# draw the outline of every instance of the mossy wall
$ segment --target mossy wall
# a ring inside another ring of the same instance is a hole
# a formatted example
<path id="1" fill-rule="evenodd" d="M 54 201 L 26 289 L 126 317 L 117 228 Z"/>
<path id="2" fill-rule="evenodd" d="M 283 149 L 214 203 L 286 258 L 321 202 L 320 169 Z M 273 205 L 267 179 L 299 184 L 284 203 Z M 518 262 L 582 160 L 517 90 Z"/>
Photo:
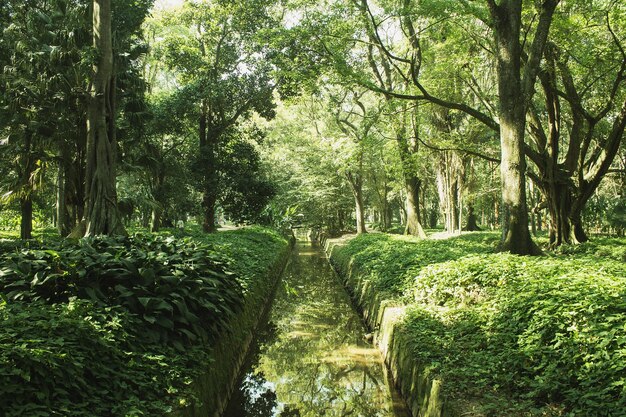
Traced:
<path id="1" fill-rule="evenodd" d="M 234 389 L 237 378 L 253 338 L 254 333 L 262 318 L 265 317 L 272 300 L 276 286 L 287 263 L 295 240 L 291 239 L 289 245 L 277 256 L 276 261 L 264 276 L 260 276 L 248 290 L 242 312 L 232 319 L 220 340 L 213 348 L 211 363 L 207 364 L 206 372 L 197 380 L 192 383 L 197 394 L 199 401 L 171 413 L 171 417 L 219 417 L 224 410 Z"/>
<path id="2" fill-rule="evenodd" d="M 429 370 L 414 360 L 407 334 L 403 333 L 401 324 L 406 309 L 400 302 L 387 298 L 371 288 L 367 279 L 367 271 L 363 271 L 354 263 L 353 259 L 346 259 L 340 260 L 335 251 L 345 242 L 345 237 L 336 239 L 324 239 L 323 244 L 329 259 L 338 273 L 356 305 L 361 312 L 367 325 L 374 333 L 374 341 L 381 352 L 396 384 L 410 409 L 413 416 L 428 417 L 454 417 L 463 415 L 459 407 L 446 400 L 442 381 L 429 375 Z"/>

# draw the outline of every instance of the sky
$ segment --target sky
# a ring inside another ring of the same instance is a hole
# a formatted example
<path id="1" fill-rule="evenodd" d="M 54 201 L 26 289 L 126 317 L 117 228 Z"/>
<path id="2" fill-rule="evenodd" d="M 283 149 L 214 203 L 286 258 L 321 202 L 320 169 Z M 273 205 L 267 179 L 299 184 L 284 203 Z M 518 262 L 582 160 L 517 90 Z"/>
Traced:
<path id="1" fill-rule="evenodd" d="M 165 9 L 175 7 L 183 4 L 183 0 L 156 0 L 154 4 L 154 8 L 157 9 Z"/>

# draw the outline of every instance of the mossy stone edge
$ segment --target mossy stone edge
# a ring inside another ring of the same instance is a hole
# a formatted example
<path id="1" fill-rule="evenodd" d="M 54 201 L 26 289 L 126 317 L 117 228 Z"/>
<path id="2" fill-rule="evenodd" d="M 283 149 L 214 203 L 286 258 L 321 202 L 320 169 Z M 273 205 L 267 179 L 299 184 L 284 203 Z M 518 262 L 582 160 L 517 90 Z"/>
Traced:
<path id="1" fill-rule="evenodd" d="M 411 350 L 411 343 L 407 335 L 396 325 L 402 321 L 406 307 L 397 301 L 387 299 L 372 289 L 365 277 L 366 273 L 350 260 L 339 262 L 336 250 L 346 243 L 345 237 L 338 239 L 324 239 L 322 243 L 329 259 L 338 274 L 369 329 L 374 332 L 374 342 L 383 355 L 386 364 L 396 385 L 410 410 L 413 416 L 428 417 L 456 417 L 463 414 L 455 402 L 446 399 L 443 381 L 435 377 L 430 376 L 427 368 L 414 360 Z"/>
<path id="2" fill-rule="evenodd" d="M 194 390 L 199 400 L 197 403 L 178 409 L 169 414 L 169 417 L 218 417 L 223 413 L 234 390 L 238 376 L 251 344 L 255 331 L 271 306 L 275 289 L 288 262 L 295 241 L 292 237 L 281 253 L 277 254 L 275 261 L 265 275 L 259 277 L 250 288 L 245 300 L 243 310 L 231 320 L 217 345 L 213 347 L 212 357 L 213 361 L 207 365 L 206 370 L 193 384 Z"/>

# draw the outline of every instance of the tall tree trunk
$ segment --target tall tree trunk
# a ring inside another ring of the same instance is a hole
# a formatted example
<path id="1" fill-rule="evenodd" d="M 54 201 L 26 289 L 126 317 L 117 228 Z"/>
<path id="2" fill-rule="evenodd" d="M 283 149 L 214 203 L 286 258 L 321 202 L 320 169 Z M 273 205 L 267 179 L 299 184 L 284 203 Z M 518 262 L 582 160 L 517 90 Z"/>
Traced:
<path id="1" fill-rule="evenodd" d="M 445 223 L 445 228 L 448 233 L 457 233 L 461 228 L 461 199 L 467 161 L 455 152 L 449 151 L 440 152 L 440 159 L 436 169 L 437 185 L 440 204 L 443 210 Z"/>
<path id="2" fill-rule="evenodd" d="M 56 226 L 58 231 L 61 236 L 65 236 L 69 233 L 68 224 L 69 217 L 67 210 L 67 198 L 66 193 L 67 189 L 66 184 L 66 163 L 65 159 L 67 158 L 66 152 L 62 150 L 58 166 L 57 183 L 56 210 Z"/>
<path id="3" fill-rule="evenodd" d="M 365 219 L 363 199 L 362 190 L 353 190 L 355 202 L 356 218 L 356 226 L 357 234 L 362 234 L 367 232 L 365 225 Z"/>
<path id="4" fill-rule="evenodd" d="M 398 212 L 401 225 L 402 224 L 406 226 L 407 222 L 406 206 L 407 206 L 404 196 L 401 194 L 399 197 L 399 203 Z"/>
<path id="5" fill-rule="evenodd" d="M 618 151 L 626 125 L 626 100 L 623 105 L 619 116 L 614 120 L 612 128 L 602 145 L 602 151 L 596 154 L 602 158 L 587 164 L 592 170 L 584 171 L 588 167 L 581 162 L 586 160 L 587 149 L 583 152 L 576 149 L 571 152 L 571 147 L 580 147 L 580 142 L 570 140 L 568 155 L 572 153 L 578 157 L 578 162 L 574 161 L 569 164 L 558 164 L 558 136 L 551 133 L 549 137 L 551 146 L 537 158 L 541 162 L 537 165 L 542 177 L 535 176 L 535 181 L 539 186 L 546 200 L 546 204 L 550 218 L 549 232 L 551 248 L 564 244 L 578 244 L 589 240 L 582 223 L 582 212 L 588 200 L 593 194 L 611 165 Z M 596 123 L 589 123 L 586 136 L 590 142 L 593 135 Z M 556 89 L 544 88 L 546 95 Z"/>
<path id="6" fill-rule="evenodd" d="M 405 182 L 407 194 L 406 203 L 406 223 L 405 234 L 416 236 L 422 238 L 426 238 L 426 234 L 422 228 L 419 207 L 420 189 L 421 181 L 415 176 L 410 176 L 404 180 Z"/>
<path id="7" fill-rule="evenodd" d="M 154 203 L 151 210 L 150 223 L 150 228 L 152 232 L 157 232 L 161 228 L 163 212 L 166 206 L 166 200 L 164 196 L 165 194 L 163 189 L 165 181 L 165 172 L 162 159 L 154 166 L 153 166 L 151 178 L 151 197 Z"/>
<path id="8" fill-rule="evenodd" d="M 158 232 L 160 229 L 162 221 L 162 216 L 163 210 L 161 206 L 159 204 L 158 208 L 155 204 L 155 207 L 152 208 L 150 222 L 150 228 L 151 232 Z"/>
<path id="9" fill-rule="evenodd" d="M 204 99 L 201 105 L 201 114 L 199 123 L 200 149 L 203 167 L 203 196 L 202 200 L 203 216 L 203 230 L 207 233 L 212 233 L 217 231 L 217 221 L 216 216 L 217 202 L 218 180 L 216 151 L 217 141 L 219 135 L 214 128 L 210 129 L 208 123 L 208 105 Z"/>
<path id="10" fill-rule="evenodd" d="M 151 232 L 158 232 L 162 225 L 163 206 L 157 201 L 152 208 L 149 223 Z"/>
<path id="11" fill-rule="evenodd" d="M 390 188 L 385 184 L 384 198 L 383 211 L 384 215 L 383 216 L 383 220 L 384 230 L 387 231 L 392 227 L 393 213 L 389 199 L 389 194 Z"/>
<path id="12" fill-rule="evenodd" d="M 521 56 L 520 33 L 522 0 L 502 0 L 498 6 L 494 1 L 490 1 L 492 16 L 494 20 L 495 29 L 499 99 L 499 110 L 501 153 L 502 207 L 505 214 L 503 221 L 503 249 L 512 253 L 524 255 L 541 253 L 539 249 L 533 241 L 528 226 L 528 212 L 526 200 L 526 186 L 525 182 L 526 162 L 523 148 L 524 142 L 526 110 L 525 98 L 521 74 Z"/>
<path id="13" fill-rule="evenodd" d="M 346 175 L 347 178 L 352 190 L 355 202 L 356 220 L 356 228 L 357 234 L 362 234 L 367 232 L 365 226 L 365 209 L 363 199 L 363 193 L 362 189 L 363 181 L 361 174 L 354 174 L 350 172 L 347 172 Z"/>
<path id="14" fill-rule="evenodd" d="M 68 221 L 68 226 L 71 231 L 76 225 L 84 217 L 86 197 L 85 193 L 86 183 L 85 148 L 78 150 L 78 154 L 73 157 L 71 163 L 66 164 L 65 181 L 65 192 L 67 201 Z"/>
<path id="15" fill-rule="evenodd" d="M 33 208 L 32 199 L 30 193 L 20 198 L 21 223 L 20 224 L 20 238 L 24 240 L 32 239 L 33 221 Z"/>
<path id="16" fill-rule="evenodd" d="M 501 93 L 502 110 L 500 115 L 502 160 L 501 168 L 503 209 L 506 215 L 503 220 L 504 237 L 503 248 L 512 253 L 523 255 L 540 253 L 532 239 L 528 227 L 528 211 L 526 203 L 525 184 L 525 160 L 523 152 L 524 128 L 524 113 L 521 105 L 516 103 L 517 98 L 509 97 L 502 101 L 502 96 L 509 96 L 508 92 Z M 507 88 L 501 85 L 501 91 Z"/>
<path id="17" fill-rule="evenodd" d="M 69 184 L 68 186 L 72 193 L 70 200 L 73 206 L 71 224 L 71 229 L 84 218 L 86 206 L 86 186 L 87 182 L 86 178 L 87 132 L 87 112 L 81 111 L 78 119 L 78 123 L 75 154 L 73 157 L 73 161 L 66 175 L 66 180 Z"/>
<path id="18" fill-rule="evenodd" d="M 538 205 L 537 192 L 533 181 L 529 181 L 528 186 L 527 195 L 529 199 L 529 213 L 530 217 L 531 231 L 533 236 L 537 236 L 537 221 Z"/>
<path id="19" fill-rule="evenodd" d="M 578 206 L 574 205 L 575 197 L 574 185 L 567 177 L 567 172 L 560 172 L 550 181 L 543 183 L 545 195 L 549 196 L 546 201 L 550 218 L 549 234 L 550 242 L 550 247 L 556 247 L 566 243 L 569 244 L 576 244 L 588 241 L 588 237 L 584 231 L 582 224 L 581 211 L 576 207 L 584 207 L 584 204 Z"/>
<path id="20" fill-rule="evenodd" d="M 20 196 L 20 210 L 21 214 L 20 229 L 20 238 L 25 240 L 28 239 L 32 239 L 33 221 L 33 212 L 31 191 L 32 193 L 31 176 L 33 171 L 32 144 L 32 135 L 28 130 L 24 137 L 24 142 L 23 153 L 21 157 L 21 166 L 20 181 L 21 185 Z"/>
<path id="21" fill-rule="evenodd" d="M 419 212 L 420 214 L 419 219 L 422 226 L 429 223 L 430 219 L 430 215 L 429 208 L 427 202 L 427 188 L 427 184 L 424 182 L 420 182 L 420 208 Z"/>
<path id="22" fill-rule="evenodd" d="M 378 207 L 374 212 L 374 222 L 380 224 L 381 231 L 386 231 L 390 229 L 391 225 L 391 219 L 389 197 L 390 188 L 388 184 L 387 173 L 383 172 L 382 184 L 379 184 L 376 174 L 372 176 L 374 184 L 373 188 L 376 191 Z"/>
<path id="23" fill-rule="evenodd" d="M 467 211 L 467 224 L 464 230 L 469 231 L 479 231 L 482 229 L 478 226 L 477 221 L 477 217 L 474 211 L 474 208 L 472 204 L 468 204 Z"/>
<path id="24" fill-rule="evenodd" d="M 406 221 L 405 234 L 416 236 L 422 238 L 427 238 L 421 224 L 419 205 L 420 197 L 420 189 L 421 181 L 415 173 L 415 168 L 412 163 L 412 156 L 418 151 L 410 146 L 406 137 L 406 126 L 403 125 L 396 134 L 396 141 L 398 145 L 404 180 L 406 193 L 406 211 L 405 209 Z"/>
<path id="25" fill-rule="evenodd" d="M 217 204 L 216 199 L 212 190 L 210 189 L 204 192 L 203 199 L 204 218 L 203 225 L 203 230 L 208 233 L 213 233 L 217 231 L 217 218 L 216 214 Z"/>
<path id="26" fill-rule="evenodd" d="M 77 169 L 72 162 L 71 151 L 72 153 L 71 145 L 67 140 L 61 143 L 58 171 L 57 210 L 57 230 L 61 236 L 66 236 L 70 233 L 77 222 L 75 204 L 76 198 L 76 188 L 74 184 L 73 171 Z M 82 156 L 84 156 L 84 152 L 80 153 L 81 158 L 75 163 L 82 166 Z"/>
<path id="27" fill-rule="evenodd" d="M 113 78 L 113 63 L 111 29 L 111 0 L 93 0 L 93 45 L 99 56 L 94 69 L 94 73 L 90 91 L 90 99 L 88 111 L 87 132 L 86 198 L 87 202 L 85 217 L 86 223 L 86 235 L 90 236 L 99 235 L 125 234 L 124 226 L 117 209 L 116 180 L 116 161 L 115 114 L 113 98 L 115 94 Z"/>
<path id="28" fill-rule="evenodd" d="M 458 204 L 457 181 L 450 171 L 450 161 L 446 158 L 444 158 L 439 165 L 437 169 L 437 182 L 440 205 L 442 208 L 444 216 L 444 224 L 446 232 L 451 233 L 458 229 Z"/>

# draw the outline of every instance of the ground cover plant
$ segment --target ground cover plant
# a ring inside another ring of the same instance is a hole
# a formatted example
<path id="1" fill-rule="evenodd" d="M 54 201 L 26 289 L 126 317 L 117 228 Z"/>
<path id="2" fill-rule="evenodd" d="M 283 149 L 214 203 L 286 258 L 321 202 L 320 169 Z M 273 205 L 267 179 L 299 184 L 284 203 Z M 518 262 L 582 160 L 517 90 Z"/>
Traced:
<path id="1" fill-rule="evenodd" d="M 460 239 L 420 240 L 410 236 L 403 236 L 384 234 L 366 234 L 353 239 L 334 254 L 334 260 L 340 267 L 345 266 L 352 260 L 361 270 L 374 288 L 379 292 L 383 292 L 392 297 L 399 297 L 403 294 L 405 282 L 410 279 L 422 268 L 428 265 L 458 258 L 471 253 L 492 253 L 496 251 L 499 237 L 497 233 L 489 232 L 465 235 Z"/>
<path id="2" fill-rule="evenodd" d="M 390 289 L 387 293 L 408 304 L 407 315 L 399 329 L 409 340 L 415 360 L 432 374 L 444 379 L 447 395 L 462 401 L 478 397 L 481 407 L 475 409 L 475 415 L 524 415 L 621 416 L 626 408 L 626 265 L 623 260 L 626 245 L 624 239 L 604 238 L 576 247 L 564 246 L 559 252 L 540 257 L 523 257 L 489 251 L 489 237 L 479 233 L 450 239 L 446 242 L 452 250 L 439 252 L 439 241 L 421 241 L 389 236 L 358 237 L 336 250 L 337 262 L 346 264 L 351 259 L 373 284 Z M 379 259 L 390 260 L 394 252 L 398 259 L 382 269 L 378 265 Z"/>
<path id="3" fill-rule="evenodd" d="M 162 415 L 174 406 L 191 402 L 190 384 L 210 359 L 210 347 L 225 329 L 228 320 L 241 309 L 249 286 L 275 263 L 287 242 L 276 233 L 259 227 L 211 235 L 175 237 L 167 233 L 161 235 L 135 234 L 128 237 L 102 237 L 70 241 L 53 241 L 28 247 L 11 249 L 0 254 L 0 370 L 0 404 L 5 416 L 27 415 L 32 416 L 63 415 L 82 416 L 105 415 Z"/>

